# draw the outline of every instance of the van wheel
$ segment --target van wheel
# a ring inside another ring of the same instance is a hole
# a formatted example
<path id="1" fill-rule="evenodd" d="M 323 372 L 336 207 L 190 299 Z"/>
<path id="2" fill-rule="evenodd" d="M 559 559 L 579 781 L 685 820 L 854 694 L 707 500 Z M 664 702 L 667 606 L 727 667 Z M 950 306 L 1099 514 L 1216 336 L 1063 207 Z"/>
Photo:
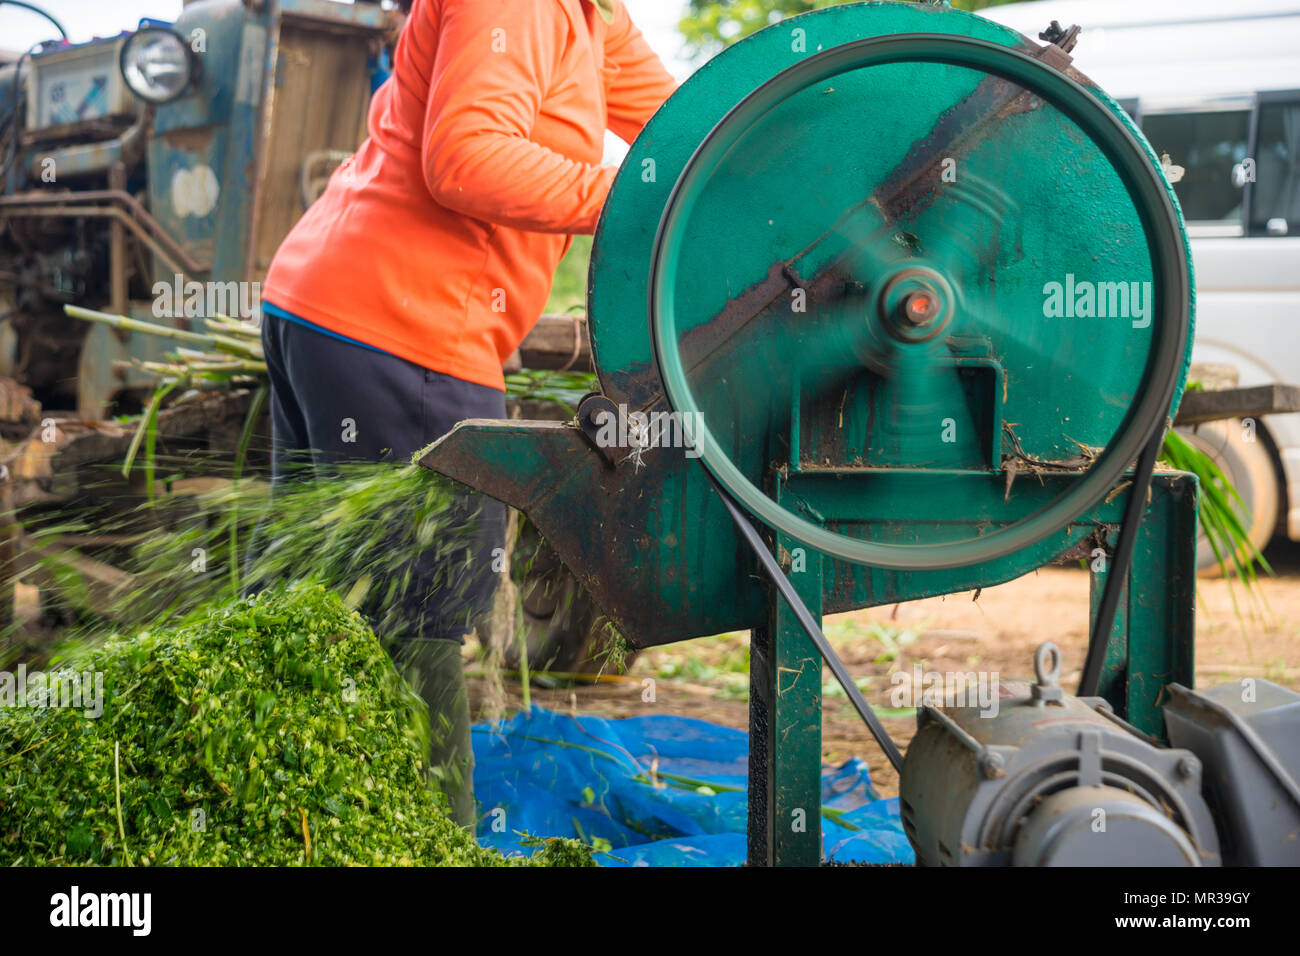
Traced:
<path id="1" fill-rule="evenodd" d="M 1246 429 L 1241 420 L 1231 419 L 1178 428 L 1179 433 L 1192 445 L 1210 457 L 1237 491 L 1244 506 L 1237 509 L 1243 525 L 1247 528 L 1249 540 L 1260 552 L 1273 536 L 1279 512 L 1279 491 L 1277 474 L 1265 440 L 1262 436 L 1254 435 L 1252 440 L 1246 439 Z M 1202 529 L 1198 534 L 1197 551 L 1197 573 L 1208 578 L 1220 576 L 1222 571 L 1206 536 Z M 1231 556 L 1223 555 L 1229 570 L 1233 567 Z M 1245 548 L 1239 556 L 1244 562 Z"/>

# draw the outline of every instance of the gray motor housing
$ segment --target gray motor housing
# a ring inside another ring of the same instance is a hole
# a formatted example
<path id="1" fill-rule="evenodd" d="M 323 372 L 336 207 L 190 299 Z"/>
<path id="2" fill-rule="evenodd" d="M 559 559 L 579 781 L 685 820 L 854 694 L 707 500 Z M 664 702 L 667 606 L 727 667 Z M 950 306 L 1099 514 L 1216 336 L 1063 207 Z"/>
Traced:
<path id="1" fill-rule="evenodd" d="M 1204 765 L 1205 795 L 1219 824 L 1224 862 L 1228 865 L 1300 865 L 1300 694 L 1265 680 L 1252 678 L 1198 692 L 1174 683 L 1166 687 L 1170 700 L 1163 706 L 1170 743 L 1193 751 Z"/>
<path id="2" fill-rule="evenodd" d="M 922 865 L 975 866 L 1036 865 L 1153 866 L 1217 866 L 1220 862 L 1218 833 L 1201 788 L 1202 762 L 1189 750 L 1163 748 L 1118 718 L 1102 699 L 1065 696 L 1057 682 L 1061 657 L 1055 645 L 1044 644 L 1035 657 L 1038 683 L 1001 682 L 995 714 L 976 707 L 921 707 L 918 711 L 918 730 L 908 748 L 901 775 L 900 796 L 902 823 Z"/>

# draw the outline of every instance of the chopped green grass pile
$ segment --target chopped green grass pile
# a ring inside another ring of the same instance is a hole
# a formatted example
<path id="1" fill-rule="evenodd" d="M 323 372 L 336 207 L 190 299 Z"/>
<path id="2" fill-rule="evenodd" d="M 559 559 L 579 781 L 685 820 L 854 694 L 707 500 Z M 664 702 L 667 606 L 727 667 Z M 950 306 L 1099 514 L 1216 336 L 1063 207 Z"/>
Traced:
<path id="1" fill-rule="evenodd" d="M 60 660 L 63 697 L 46 701 L 29 685 L 20 701 L 14 685 L 0 686 L 0 865 L 590 865 L 586 849 L 570 841 L 549 841 L 531 858 L 508 858 L 482 847 L 448 818 L 426 783 L 427 723 L 420 700 L 411 692 L 362 618 L 319 584 L 272 588 L 255 597 L 220 604 L 161 629 L 113 639 Z M 72 672 L 81 676 L 81 707 L 64 706 Z M 95 675 L 102 675 L 102 699 L 94 701 Z"/>

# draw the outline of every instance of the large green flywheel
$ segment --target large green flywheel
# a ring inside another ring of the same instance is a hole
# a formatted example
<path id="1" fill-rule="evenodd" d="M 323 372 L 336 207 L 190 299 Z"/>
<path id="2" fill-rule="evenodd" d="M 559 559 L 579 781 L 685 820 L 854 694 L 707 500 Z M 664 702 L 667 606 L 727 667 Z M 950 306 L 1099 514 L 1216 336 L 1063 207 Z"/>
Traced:
<path id="1" fill-rule="evenodd" d="M 861 38 L 813 53 L 767 80 L 738 102 L 694 149 L 669 192 L 654 241 L 648 287 L 654 360 L 670 407 L 691 423 L 697 453 L 716 480 L 763 523 L 816 550 L 854 563 L 908 570 L 955 568 L 994 560 L 1035 545 L 1078 518 L 1106 496 L 1165 422 L 1183 383 L 1189 346 L 1191 276 L 1180 216 L 1155 158 L 1115 107 L 1063 72 L 1023 50 L 968 36 L 920 33 Z M 819 500 L 860 501 L 851 529 L 827 519 L 796 494 L 773 494 L 773 475 L 818 483 Z"/>

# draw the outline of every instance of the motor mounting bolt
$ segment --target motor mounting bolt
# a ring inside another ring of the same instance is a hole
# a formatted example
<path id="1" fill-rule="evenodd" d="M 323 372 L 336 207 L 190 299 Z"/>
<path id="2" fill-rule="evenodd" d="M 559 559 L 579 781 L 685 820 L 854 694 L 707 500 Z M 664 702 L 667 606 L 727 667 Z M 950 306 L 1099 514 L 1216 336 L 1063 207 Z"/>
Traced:
<path id="1" fill-rule="evenodd" d="M 1062 655 L 1057 645 L 1051 642 L 1044 642 L 1036 650 L 1034 660 L 1036 683 L 1030 686 L 1031 698 L 1036 707 L 1051 704 L 1064 707 L 1064 694 L 1059 682 L 1062 660 Z"/>
<path id="2" fill-rule="evenodd" d="M 979 759 L 979 766 L 980 770 L 986 778 L 993 779 L 1003 776 L 1005 772 L 1005 761 L 1001 754 L 986 750 L 981 755 Z"/>
<path id="3" fill-rule="evenodd" d="M 1199 769 L 1198 761 L 1194 758 L 1190 757 L 1184 757 L 1177 762 L 1176 769 L 1179 776 L 1185 779 L 1191 778 Z"/>

